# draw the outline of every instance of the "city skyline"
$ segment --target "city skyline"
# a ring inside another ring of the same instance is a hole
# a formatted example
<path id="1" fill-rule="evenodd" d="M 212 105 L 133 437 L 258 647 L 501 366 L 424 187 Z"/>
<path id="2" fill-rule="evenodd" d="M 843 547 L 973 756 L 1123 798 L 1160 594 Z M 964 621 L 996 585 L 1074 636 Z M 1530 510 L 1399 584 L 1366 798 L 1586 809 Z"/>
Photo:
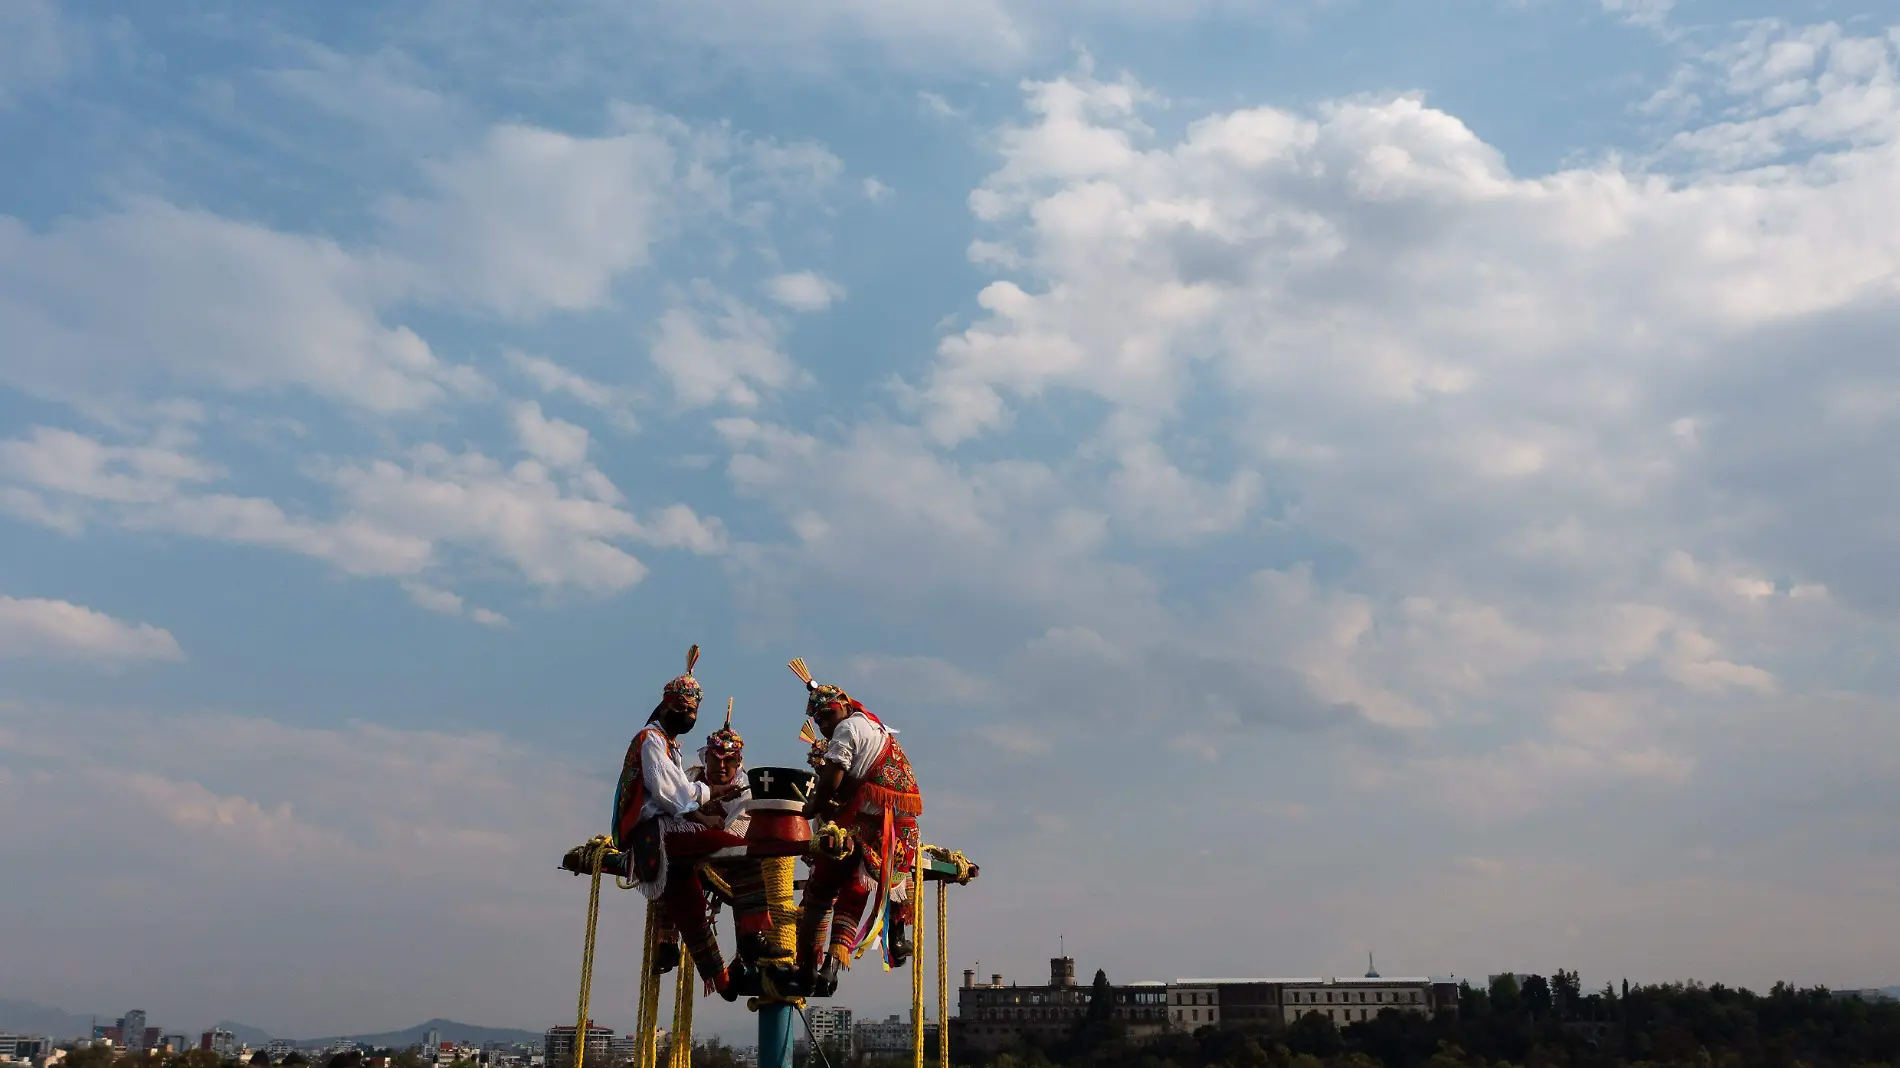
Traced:
<path id="1" fill-rule="evenodd" d="M 1873 0 L 1011 0 L 458 3 L 343 0 L 314 9 L 196 0 L 182 7 L 11 0 L 0 12 L 0 568 L 0 997 L 188 1020 L 208 1007 L 276 1034 L 378 1032 L 441 1016 L 539 1030 L 574 1011 L 588 890 L 558 867 L 563 852 L 605 830 L 623 751 L 694 643 L 709 709 L 731 698 L 749 765 L 804 766 L 797 656 L 899 729 L 923 793 L 922 834 L 983 866 L 950 905 L 952 969 L 1036 976 L 1059 947 L 1118 978 L 1351 970 L 1372 950 L 1394 975 L 1573 969 L 1591 978 L 1874 987 L 1899 982 L 1900 804 L 1900 522 L 1900 364 L 1900 19 Z M 631 1020 L 644 899 L 614 890 L 602 902 L 595 1015 Z M 867 1020 L 906 1011 L 909 980 L 862 960 L 840 992 Z M 744 1010 L 712 999 L 702 1033 L 745 1034 Z"/>

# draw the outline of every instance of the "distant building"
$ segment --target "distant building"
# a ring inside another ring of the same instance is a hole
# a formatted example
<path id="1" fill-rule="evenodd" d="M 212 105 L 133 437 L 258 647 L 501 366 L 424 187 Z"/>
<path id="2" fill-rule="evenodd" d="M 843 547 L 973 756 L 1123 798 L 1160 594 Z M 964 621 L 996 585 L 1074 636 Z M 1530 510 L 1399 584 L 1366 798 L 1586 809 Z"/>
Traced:
<path id="1" fill-rule="evenodd" d="M 546 1064 L 552 1068 L 565 1064 L 572 1065 L 575 1046 L 576 1028 L 571 1025 L 553 1027 L 545 1032 L 543 1050 Z M 609 1056 L 614 1036 L 614 1030 L 597 1026 L 590 1019 L 586 1031 L 584 1060 L 598 1063 Z"/>
<path id="2" fill-rule="evenodd" d="M 264 1051 L 273 1063 L 282 1061 L 295 1047 L 291 1041 L 283 1039 L 272 1039 L 266 1044 Z"/>
<path id="3" fill-rule="evenodd" d="M 119 1019 L 119 1027 L 121 1035 L 121 1044 L 129 1051 L 137 1052 L 150 1048 L 146 1038 L 147 1030 L 147 1014 L 142 1010 L 132 1010 Z"/>
<path id="4" fill-rule="evenodd" d="M 915 1037 L 912 1023 L 904 1020 L 896 1015 L 891 1015 L 884 1022 L 859 1021 L 853 1027 L 853 1044 L 859 1057 L 880 1057 L 909 1056 L 913 1053 Z M 933 1022 L 926 1022 L 924 1038 L 927 1051 L 935 1048 L 938 1025 Z"/>
<path id="5" fill-rule="evenodd" d="M 993 974 L 988 984 L 977 984 L 975 970 L 965 970 L 958 998 L 958 1015 L 954 1026 L 961 1041 L 988 1053 L 1016 1040 L 1045 1043 L 1064 1038 L 1087 1017 L 1093 995 L 1093 986 L 1078 986 L 1073 958 L 1051 958 L 1050 982 L 1045 986 L 1022 987 L 1005 984 L 1000 974 Z M 1121 1023 L 1129 1037 L 1142 1038 L 1158 1033 L 1167 1026 L 1167 986 L 1157 981 L 1110 987 L 1111 1017 Z"/>
<path id="6" fill-rule="evenodd" d="M 201 1034 L 199 1048 L 224 1056 L 233 1056 L 239 1047 L 233 1033 L 228 1030 L 215 1028 Z"/>
<path id="7" fill-rule="evenodd" d="M 1340 1026 L 1373 1018 L 1386 1008 L 1428 1015 L 1457 1011 L 1456 985 L 1424 977 L 1383 977 L 1372 971 L 1360 978 L 1179 979 L 1168 986 L 1167 1005 L 1171 1027 L 1189 1032 L 1205 1026 L 1240 1027 L 1283 1026 L 1309 1013 L 1320 1014 Z"/>
<path id="8" fill-rule="evenodd" d="M 822 1007 L 808 1010 L 807 1015 L 812 1037 L 822 1046 L 828 1049 L 842 1048 L 847 1057 L 851 1056 L 855 1047 L 853 1011 L 846 1007 Z M 797 1046 L 808 1048 L 810 1043 L 807 1037 L 801 1033 L 797 1035 Z"/>
<path id="9" fill-rule="evenodd" d="M 182 1033 L 163 1034 L 158 1044 L 162 1048 L 170 1052 L 179 1053 L 191 1048 L 191 1042 L 188 1036 Z"/>
<path id="10" fill-rule="evenodd" d="M 423 1035 L 422 1048 L 426 1055 L 433 1057 L 441 1045 L 441 1035 L 438 1029 L 429 1029 Z"/>

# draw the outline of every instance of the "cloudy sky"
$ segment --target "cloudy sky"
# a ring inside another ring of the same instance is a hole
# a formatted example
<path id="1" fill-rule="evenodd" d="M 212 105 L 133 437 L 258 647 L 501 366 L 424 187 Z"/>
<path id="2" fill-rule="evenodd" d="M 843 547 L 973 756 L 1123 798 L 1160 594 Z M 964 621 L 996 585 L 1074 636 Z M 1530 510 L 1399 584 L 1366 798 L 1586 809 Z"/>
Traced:
<path id="1" fill-rule="evenodd" d="M 754 764 L 798 761 L 796 654 L 902 728 L 927 792 L 926 838 L 968 850 L 985 874 L 953 904 L 953 964 L 1031 981 L 1058 946 L 1120 981 L 1214 974 L 1391 974 L 1580 969 L 1586 979 L 1896 983 L 1900 878 L 1900 567 L 1900 11 L 1888 0 L 807 0 L 270 6 L 205 0 L 163 6 L 0 0 L 0 753 L 0 995 L 193 1027 L 228 1017 L 291 1036 L 397 1028 L 434 1016 L 540 1029 L 572 1014 L 585 894 L 557 857 L 603 827 L 622 748 L 694 641 L 712 704 L 733 695 Z M 596 1017 L 631 1025 L 638 901 L 610 898 Z M 842 999 L 862 1012 L 899 1012 L 909 982 L 859 967 Z M 709 1024 L 742 1033 L 743 1014 L 719 1005 Z"/>

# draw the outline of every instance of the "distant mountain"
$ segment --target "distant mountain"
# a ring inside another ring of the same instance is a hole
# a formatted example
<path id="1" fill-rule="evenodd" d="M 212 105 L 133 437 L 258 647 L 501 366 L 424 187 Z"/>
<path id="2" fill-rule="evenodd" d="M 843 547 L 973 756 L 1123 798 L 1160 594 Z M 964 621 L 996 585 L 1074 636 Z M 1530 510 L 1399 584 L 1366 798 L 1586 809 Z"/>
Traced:
<path id="1" fill-rule="evenodd" d="M 275 1037 L 262 1029 L 231 1021 L 220 1021 L 212 1027 L 229 1031 L 240 1044 L 255 1049 L 263 1047 Z"/>
<path id="2" fill-rule="evenodd" d="M 522 1043 L 541 1044 L 543 1033 L 518 1029 L 485 1027 L 437 1018 L 404 1030 L 374 1034 L 353 1034 L 298 1041 L 299 1046 L 329 1045 L 344 1038 L 363 1046 L 397 1048 L 421 1044 L 428 1030 L 439 1031 L 442 1041 L 481 1045 L 487 1043 Z"/>
<path id="3" fill-rule="evenodd" d="M 354 1034 L 293 1041 L 296 1046 L 315 1047 L 331 1045 L 344 1038 L 364 1046 L 398 1048 L 421 1044 L 427 1031 L 438 1031 L 443 1041 L 480 1045 L 488 1043 L 542 1043 L 543 1033 L 519 1029 L 486 1027 L 437 1018 L 404 1030 L 374 1034 Z M 90 1037 L 94 1018 L 23 1000 L 0 999 L 0 1031 L 45 1035 L 58 1040 Z M 273 1040 L 274 1036 L 262 1029 L 227 1020 L 213 1025 L 230 1032 L 241 1043 L 256 1050 Z M 118 1020 L 116 1015 L 98 1017 L 98 1022 L 109 1025 Z M 195 1039 L 198 1032 L 188 1032 Z"/>
<path id="4" fill-rule="evenodd" d="M 90 1037 L 93 1021 L 91 1017 L 74 1014 L 28 1001 L 0 999 L 0 1030 L 46 1036 L 57 1040 Z M 102 1023 L 110 1024 L 116 1021 L 117 1016 L 101 1019 Z"/>

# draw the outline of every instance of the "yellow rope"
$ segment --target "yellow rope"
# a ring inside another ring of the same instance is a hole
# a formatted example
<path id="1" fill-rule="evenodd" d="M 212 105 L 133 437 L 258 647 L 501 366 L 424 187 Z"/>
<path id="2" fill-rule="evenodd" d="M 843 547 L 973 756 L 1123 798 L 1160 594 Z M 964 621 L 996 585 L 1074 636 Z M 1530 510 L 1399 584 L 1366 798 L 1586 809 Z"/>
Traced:
<path id="1" fill-rule="evenodd" d="M 796 935 L 799 915 L 794 893 L 796 860 L 792 857 L 765 858 L 761 863 L 761 875 L 766 891 L 769 916 L 773 925 L 768 937 L 768 950 L 763 956 L 766 961 L 792 961 L 796 954 Z"/>
<path id="2" fill-rule="evenodd" d="M 937 981 L 939 1034 L 938 1039 L 938 1068 L 949 1068 L 948 984 L 947 939 L 947 882 L 939 881 L 936 886 L 937 942 Z M 918 917 L 921 921 L 921 903 L 918 904 Z"/>
<path id="3" fill-rule="evenodd" d="M 658 1017 L 658 979 L 653 966 L 659 938 L 660 920 L 660 905 L 649 901 L 647 909 L 647 919 L 645 943 L 641 964 L 641 980 L 637 1013 L 639 1033 L 636 1049 L 636 1068 L 654 1068 L 657 1051 L 656 1036 Z"/>
<path id="4" fill-rule="evenodd" d="M 586 921 L 585 942 L 578 997 L 575 1041 L 572 1060 L 573 1068 L 583 1068 L 588 1031 L 591 985 L 599 910 L 602 868 L 606 854 L 611 847 L 611 839 L 605 836 L 595 836 L 583 847 L 586 851 L 591 878 L 590 895 Z"/>
<path id="5" fill-rule="evenodd" d="M 668 1064 L 670 1068 L 690 1068 L 692 1048 L 692 1023 L 695 992 L 695 971 L 690 953 L 683 948 L 676 990 L 673 1030 L 670 1040 Z"/>
<path id="6" fill-rule="evenodd" d="M 925 1027 L 923 987 L 924 940 L 923 911 L 923 858 L 919 854 L 913 865 L 911 889 L 909 897 L 913 912 L 912 989 L 913 1049 L 915 1068 L 924 1068 Z M 878 902 L 879 907 L 887 907 L 887 902 Z M 887 930 L 884 937 L 889 938 L 891 933 Z"/>

